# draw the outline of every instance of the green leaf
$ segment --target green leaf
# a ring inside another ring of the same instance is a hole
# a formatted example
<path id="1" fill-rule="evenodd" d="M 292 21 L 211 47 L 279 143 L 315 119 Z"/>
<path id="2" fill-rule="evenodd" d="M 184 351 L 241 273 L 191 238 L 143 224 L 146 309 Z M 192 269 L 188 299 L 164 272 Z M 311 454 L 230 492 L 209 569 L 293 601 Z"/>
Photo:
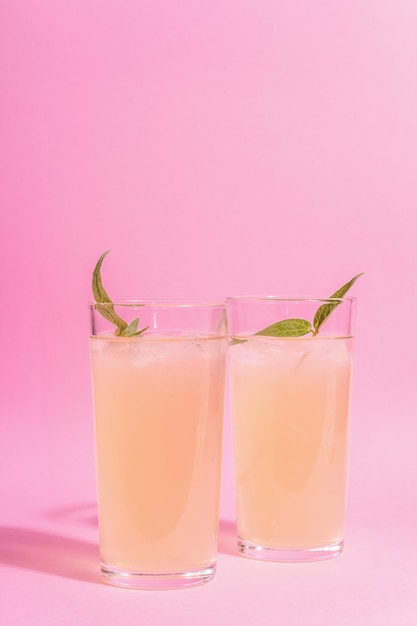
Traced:
<path id="1" fill-rule="evenodd" d="M 95 301 L 103 303 L 106 302 L 110 303 L 112 302 L 109 296 L 105 290 L 102 284 L 101 273 L 101 268 L 103 261 L 106 256 L 110 251 L 110 250 L 103 253 L 99 259 L 97 263 L 93 272 L 92 285 L 92 289 Z"/>
<path id="2" fill-rule="evenodd" d="M 271 325 L 254 334 L 258 335 L 273 337 L 299 337 L 313 332 L 313 330 L 310 322 L 303 319 L 294 318 L 292 319 L 288 319 L 282 320 Z"/>
<path id="3" fill-rule="evenodd" d="M 229 342 L 229 346 L 241 344 L 241 343 L 245 343 L 247 340 L 248 339 L 244 339 L 232 338 Z"/>
<path id="4" fill-rule="evenodd" d="M 135 318 L 120 334 L 121 336 L 128 337 L 138 336 L 145 332 L 149 327 L 149 326 L 145 328 L 138 330 L 138 328 L 139 318 Z"/>
<path id="5" fill-rule="evenodd" d="M 95 301 L 98 303 L 95 307 L 103 317 L 109 321 L 117 327 L 116 334 L 120 334 L 128 325 L 114 310 L 114 306 L 108 294 L 104 288 L 102 283 L 101 272 L 101 267 L 104 259 L 110 251 L 107 251 L 102 254 L 97 263 L 93 272 L 92 285 L 92 289 Z"/>
<path id="6" fill-rule="evenodd" d="M 341 304 L 341 301 L 337 302 L 338 301 L 322 304 L 317 310 L 313 322 L 314 330 L 313 334 L 316 335 L 318 332 L 321 326 L 334 310 L 338 306 Z M 343 298 L 346 293 L 353 285 L 363 274 L 363 272 L 357 275 L 344 285 L 335 292 L 330 298 L 333 299 Z"/>
<path id="7" fill-rule="evenodd" d="M 115 313 L 113 303 L 96 303 L 95 308 L 103 317 L 116 326 L 121 331 L 127 327 L 127 323 Z"/>
<path id="8" fill-rule="evenodd" d="M 110 251 L 107 251 L 102 254 L 97 263 L 93 272 L 92 283 L 92 289 L 94 298 L 96 302 L 95 309 L 106 319 L 111 323 L 116 326 L 115 334 L 118 336 L 124 336 L 128 337 L 137 336 L 143 333 L 148 327 L 143 329 L 138 330 L 139 317 L 129 324 L 124 320 L 115 312 L 113 303 L 110 297 L 104 288 L 102 283 L 101 272 L 101 267 L 104 259 Z"/>
<path id="9" fill-rule="evenodd" d="M 325 303 L 318 308 L 314 317 L 313 326 L 306 320 L 297 318 L 281 320 L 255 333 L 258 336 L 281 337 L 300 337 L 312 333 L 314 337 L 318 332 L 320 327 L 338 305 L 342 302 L 336 300 L 343 298 L 346 293 L 353 285 L 363 273 L 359 273 L 347 283 L 337 290 L 328 300 L 335 299 L 335 301 Z M 232 338 L 229 344 L 231 346 L 236 344 L 245 342 L 246 339 Z"/>
<path id="10" fill-rule="evenodd" d="M 122 332 L 121 335 L 124 336 L 133 336 L 137 334 L 138 332 L 138 326 L 139 318 L 135 318 Z"/>

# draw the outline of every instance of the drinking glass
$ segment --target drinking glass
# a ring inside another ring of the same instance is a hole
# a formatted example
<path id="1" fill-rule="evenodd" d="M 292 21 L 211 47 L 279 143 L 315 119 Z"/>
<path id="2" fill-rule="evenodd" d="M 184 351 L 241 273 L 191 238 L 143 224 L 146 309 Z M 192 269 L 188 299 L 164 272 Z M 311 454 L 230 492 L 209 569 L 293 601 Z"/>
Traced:
<path id="1" fill-rule="evenodd" d="M 205 583 L 214 577 L 216 565 L 226 353 L 227 349 L 227 318 L 225 304 L 187 301 L 127 301 L 107 304 L 89 304 L 91 322 L 90 353 L 94 410 L 101 569 L 105 580 L 117 586 L 147 589 L 181 588 Z M 117 336 L 111 323 L 102 314 L 111 319 L 115 314 L 128 325 L 138 317 L 138 336 Z"/>
<path id="2" fill-rule="evenodd" d="M 281 561 L 314 561 L 338 556 L 343 551 L 348 449 L 348 427 L 355 299 L 287 298 L 269 297 L 233 297 L 227 299 L 229 311 L 229 375 L 234 447 L 238 549 L 242 555 L 259 559 Z"/>

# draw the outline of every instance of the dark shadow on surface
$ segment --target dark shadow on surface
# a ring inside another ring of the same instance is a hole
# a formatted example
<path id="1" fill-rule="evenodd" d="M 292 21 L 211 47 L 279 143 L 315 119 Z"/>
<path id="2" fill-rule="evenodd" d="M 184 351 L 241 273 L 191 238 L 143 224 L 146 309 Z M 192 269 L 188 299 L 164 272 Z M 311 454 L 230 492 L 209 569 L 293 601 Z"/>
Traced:
<path id="1" fill-rule="evenodd" d="M 235 556 L 239 556 L 237 549 L 236 530 L 236 525 L 234 522 L 226 520 L 220 520 L 219 524 L 218 547 L 218 552 L 224 554 Z"/>
<path id="2" fill-rule="evenodd" d="M 99 569 L 99 553 L 98 546 L 87 542 L 28 529 L 8 527 L 0 527 L 0 563 L 4 565 L 41 572 L 71 579 L 98 584 L 103 584 Z"/>
<path id="3" fill-rule="evenodd" d="M 16 527 L 0 527 L 0 564 L 18 568 L 32 570 L 65 578 L 98 584 L 105 584 L 102 579 L 99 566 L 99 549 L 97 544 L 35 530 Z M 61 508 L 48 511 L 44 514 L 50 519 L 67 523 L 71 522 L 77 525 L 97 526 L 97 514 L 95 502 L 87 504 Z M 232 556 L 238 556 L 236 538 L 236 526 L 234 522 L 227 520 L 220 520 L 219 524 L 218 547 L 218 552 Z"/>

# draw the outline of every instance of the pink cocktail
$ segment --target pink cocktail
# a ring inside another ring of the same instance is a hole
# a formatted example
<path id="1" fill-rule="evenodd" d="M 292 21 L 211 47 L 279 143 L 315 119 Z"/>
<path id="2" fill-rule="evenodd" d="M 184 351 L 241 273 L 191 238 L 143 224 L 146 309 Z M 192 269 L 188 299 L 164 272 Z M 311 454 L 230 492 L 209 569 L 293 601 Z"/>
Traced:
<path id="1" fill-rule="evenodd" d="M 343 550 L 347 470 L 349 403 L 353 338 L 348 334 L 331 332 L 299 337 L 272 337 L 233 331 L 233 306 L 232 302 L 231 321 L 233 337 L 229 351 L 231 402 L 234 444 L 238 545 L 242 554 L 262 559 L 289 561 L 315 560 L 337 556 Z M 283 313 L 274 310 L 272 320 Z"/>
<path id="2" fill-rule="evenodd" d="M 94 395 L 100 546 L 103 575 L 111 582 L 121 585 L 146 588 L 155 587 L 165 588 L 195 585 L 211 579 L 215 572 L 217 545 L 226 344 L 224 307 L 213 307 L 209 317 L 203 307 L 195 307 L 194 314 L 205 319 L 185 324 L 180 320 L 173 328 L 174 317 L 191 317 L 192 307 L 165 304 L 142 307 L 136 310 L 142 324 L 149 325 L 149 330 L 139 337 L 118 337 L 108 333 L 93 335 L 90 339 L 91 365 Z"/>

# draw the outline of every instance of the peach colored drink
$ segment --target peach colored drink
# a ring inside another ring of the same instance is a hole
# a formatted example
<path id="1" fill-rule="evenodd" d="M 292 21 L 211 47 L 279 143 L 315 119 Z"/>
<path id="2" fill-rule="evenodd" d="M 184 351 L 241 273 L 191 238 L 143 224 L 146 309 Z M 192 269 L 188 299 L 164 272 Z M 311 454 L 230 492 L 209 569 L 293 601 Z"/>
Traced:
<path id="1" fill-rule="evenodd" d="M 235 449 L 237 514 L 239 543 L 242 551 L 258 550 L 259 558 L 272 558 L 278 560 L 307 560 L 317 552 L 317 558 L 327 558 L 340 552 L 343 546 L 343 531 L 345 508 L 348 414 L 351 359 L 351 339 L 326 337 L 292 338 L 253 337 L 230 348 L 230 380 Z"/>
<path id="2" fill-rule="evenodd" d="M 175 334 L 163 336 L 147 333 L 139 338 L 124 338 L 99 335 L 90 338 L 95 414 L 100 543 L 103 570 L 139 573 L 144 587 L 148 575 L 151 587 L 154 575 L 169 577 L 173 573 L 214 571 L 217 545 L 225 359 L 225 337 L 189 337 Z M 162 586 L 171 586 L 165 581 Z"/>

